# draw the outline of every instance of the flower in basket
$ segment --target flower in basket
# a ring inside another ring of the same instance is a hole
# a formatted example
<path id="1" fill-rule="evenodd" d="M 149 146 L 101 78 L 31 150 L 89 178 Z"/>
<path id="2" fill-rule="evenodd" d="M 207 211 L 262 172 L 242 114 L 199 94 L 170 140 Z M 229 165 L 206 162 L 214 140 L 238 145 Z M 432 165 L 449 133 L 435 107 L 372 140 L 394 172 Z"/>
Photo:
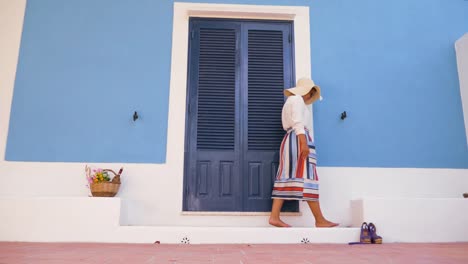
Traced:
<path id="1" fill-rule="evenodd" d="M 93 174 L 92 179 L 93 183 L 104 182 L 109 182 L 110 180 L 110 179 L 109 175 L 107 171 L 103 171 L 102 169 L 98 169 L 94 170 L 94 176 Z"/>
<path id="2" fill-rule="evenodd" d="M 116 173 L 110 169 L 103 169 L 99 168 L 95 169 L 92 169 L 86 165 L 85 167 L 86 177 L 88 183 L 87 187 L 89 187 L 93 196 L 104 196 L 113 197 L 117 193 L 120 186 L 120 175 L 122 174 L 123 168 L 120 169 L 118 173 Z M 112 180 L 109 174 L 110 171 L 113 175 Z"/>

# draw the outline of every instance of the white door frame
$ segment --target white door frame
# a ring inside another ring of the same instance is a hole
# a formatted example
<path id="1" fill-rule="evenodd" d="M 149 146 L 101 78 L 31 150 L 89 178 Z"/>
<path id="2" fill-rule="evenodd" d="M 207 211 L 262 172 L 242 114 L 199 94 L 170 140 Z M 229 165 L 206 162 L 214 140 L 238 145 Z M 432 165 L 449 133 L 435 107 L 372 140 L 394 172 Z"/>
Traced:
<path id="1" fill-rule="evenodd" d="M 278 20 L 285 20 L 294 21 L 294 33 L 295 39 L 294 44 L 295 56 L 294 60 L 297 79 L 310 76 L 311 72 L 309 7 L 297 6 L 276 6 L 242 5 L 208 4 L 192 3 L 174 3 L 173 30 L 171 68 L 170 91 L 168 118 L 168 130 L 167 153 L 166 159 L 167 165 L 183 178 L 183 162 L 184 158 L 186 101 L 189 33 L 189 17 L 224 18 L 251 19 Z"/>

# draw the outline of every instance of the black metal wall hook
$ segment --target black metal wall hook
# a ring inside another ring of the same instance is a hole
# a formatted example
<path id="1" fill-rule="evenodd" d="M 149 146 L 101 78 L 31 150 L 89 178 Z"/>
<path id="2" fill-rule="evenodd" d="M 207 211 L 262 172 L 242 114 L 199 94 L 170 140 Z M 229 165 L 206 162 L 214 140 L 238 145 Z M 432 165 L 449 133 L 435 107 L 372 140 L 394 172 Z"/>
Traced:
<path id="1" fill-rule="evenodd" d="M 136 121 L 139 117 L 137 111 L 135 111 L 133 115 L 133 121 Z"/>
<path id="2" fill-rule="evenodd" d="M 344 120 L 347 116 L 347 115 L 346 111 L 345 111 L 341 113 L 341 120 Z"/>

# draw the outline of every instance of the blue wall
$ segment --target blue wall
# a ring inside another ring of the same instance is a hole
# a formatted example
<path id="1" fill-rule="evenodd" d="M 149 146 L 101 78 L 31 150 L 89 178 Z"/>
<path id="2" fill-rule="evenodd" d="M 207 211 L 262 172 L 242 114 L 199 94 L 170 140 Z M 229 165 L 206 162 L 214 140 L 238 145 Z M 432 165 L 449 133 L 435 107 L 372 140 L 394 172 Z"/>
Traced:
<path id="1" fill-rule="evenodd" d="M 313 77 L 323 86 L 325 101 L 316 106 L 316 127 L 319 152 L 322 166 L 418 167 L 468 168 L 468 152 L 465 134 L 454 46 L 455 41 L 468 31 L 468 1 L 427 0 L 361 1 L 313 1 L 311 8 L 311 35 Z M 337 117 L 344 109 L 350 116 L 343 122 Z"/>
<path id="2" fill-rule="evenodd" d="M 468 2 L 460 0 L 391 0 L 383 1 L 361 0 L 298 0 L 294 1 L 268 0 L 243 1 L 227 0 L 203 1 L 179 1 L 196 2 L 310 6 L 313 78 L 322 86 L 324 101 L 314 106 L 316 135 L 320 166 L 464 168 L 468 168 L 468 152 L 465 135 L 454 49 L 454 42 L 468 30 Z M 28 0 L 12 109 L 6 160 L 51 161 L 124 162 L 164 163 L 165 156 L 171 44 L 173 0 L 68 0 Z M 131 119 L 134 109 L 140 113 L 141 119 L 134 123 Z M 344 122 L 338 118 L 345 109 L 349 116 Z"/>
<path id="3" fill-rule="evenodd" d="M 94 162 L 130 162 L 165 163 L 172 30 L 170 26 L 172 19 L 172 3 L 161 4 L 152 0 L 98 0 L 28 0 L 10 123 L 6 160 Z M 134 123 L 132 117 L 135 110 L 141 118 Z"/>

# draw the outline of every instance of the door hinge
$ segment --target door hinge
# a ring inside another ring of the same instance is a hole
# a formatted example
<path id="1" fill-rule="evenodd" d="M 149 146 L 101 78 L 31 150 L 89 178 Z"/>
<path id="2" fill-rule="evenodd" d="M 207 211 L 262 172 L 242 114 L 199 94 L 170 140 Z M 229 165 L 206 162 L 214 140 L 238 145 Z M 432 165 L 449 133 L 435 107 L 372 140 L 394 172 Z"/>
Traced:
<path id="1" fill-rule="evenodd" d="M 292 41 L 292 37 L 290 33 L 288 36 L 288 42 L 291 43 Z"/>
<path id="2" fill-rule="evenodd" d="M 194 39 L 195 33 L 195 32 L 193 29 L 191 32 L 191 39 Z"/>

